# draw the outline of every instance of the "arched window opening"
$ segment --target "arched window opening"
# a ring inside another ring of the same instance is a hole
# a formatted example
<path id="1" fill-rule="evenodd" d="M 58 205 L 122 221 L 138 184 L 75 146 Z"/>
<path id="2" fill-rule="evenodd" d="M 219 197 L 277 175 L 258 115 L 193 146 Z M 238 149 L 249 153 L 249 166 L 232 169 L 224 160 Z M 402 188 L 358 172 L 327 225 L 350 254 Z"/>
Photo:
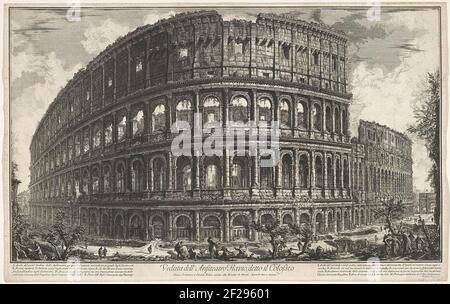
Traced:
<path id="1" fill-rule="evenodd" d="M 110 121 L 106 123 L 104 131 L 105 141 L 105 145 L 111 145 L 113 141 L 113 125 L 111 121 Z"/>
<path id="2" fill-rule="evenodd" d="M 263 97 L 258 100 L 258 122 L 267 122 L 269 125 L 272 119 L 272 106 L 271 102 L 269 98 Z"/>
<path id="3" fill-rule="evenodd" d="M 273 167 L 260 167 L 260 184 L 261 188 L 269 188 L 273 187 Z M 268 161 L 270 158 L 270 154 L 269 156 L 263 155 L 265 156 L 261 156 L 261 161 L 266 160 Z"/>
<path id="4" fill-rule="evenodd" d="M 142 220 L 139 216 L 135 215 L 131 220 L 130 225 L 130 232 L 129 234 L 131 239 L 143 239 L 143 225 Z"/>
<path id="5" fill-rule="evenodd" d="M 337 108 L 336 107 L 334 112 L 335 120 L 335 131 L 336 133 L 340 133 L 341 131 L 341 121 L 339 113 L 339 109 Z"/>
<path id="6" fill-rule="evenodd" d="M 93 145 L 94 149 L 99 148 L 101 144 L 101 130 L 99 126 L 96 126 L 94 130 Z"/>
<path id="7" fill-rule="evenodd" d="M 233 160 L 231 176 L 231 186 L 236 189 L 243 189 L 248 187 L 248 161 L 243 157 L 234 157 Z"/>
<path id="8" fill-rule="evenodd" d="M 203 103 L 203 123 L 206 124 L 212 123 L 219 122 L 220 112 L 220 103 L 217 97 L 213 96 L 206 97 Z"/>
<path id="9" fill-rule="evenodd" d="M 184 156 L 177 158 L 177 189 L 180 190 L 186 191 L 191 190 L 191 164 L 190 159 Z"/>
<path id="10" fill-rule="evenodd" d="M 333 169 L 332 160 L 329 156 L 327 159 L 327 187 L 328 189 L 332 189 L 333 187 L 334 174 Z"/>
<path id="11" fill-rule="evenodd" d="M 307 110 L 306 106 L 304 102 L 300 101 L 297 105 L 298 126 L 299 127 L 303 129 L 307 129 Z"/>
<path id="12" fill-rule="evenodd" d="M 232 99 L 231 104 L 231 120 L 234 122 L 241 122 L 246 123 L 248 120 L 248 103 L 247 99 L 241 96 L 237 96 Z"/>
<path id="13" fill-rule="evenodd" d="M 336 159 L 336 187 L 338 188 L 342 188 L 341 167 L 340 159 Z"/>
<path id="14" fill-rule="evenodd" d="M 109 166 L 104 166 L 103 169 L 103 191 L 104 193 L 108 193 L 112 192 L 111 181 L 111 171 Z"/>
<path id="15" fill-rule="evenodd" d="M 282 224 L 285 225 L 291 225 L 295 222 L 294 221 L 291 214 L 285 214 L 282 219 Z"/>
<path id="16" fill-rule="evenodd" d="M 308 188 L 309 166 L 307 156 L 304 154 L 300 156 L 299 165 L 299 177 L 300 187 L 306 189 L 304 188 Z"/>
<path id="17" fill-rule="evenodd" d="M 161 158 L 157 158 L 153 160 L 153 190 L 156 191 L 161 191 L 165 190 L 165 166 L 164 162 Z"/>
<path id="18" fill-rule="evenodd" d="M 75 155 L 76 157 L 80 156 L 81 152 L 81 136 L 78 132 L 78 134 L 76 134 L 75 139 Z M 47 170 L 48 172 L 48 169 Z"/>
<path id="19" fill-rule="evenodd" d="M 219 169 L 217 165 L 215 164 L 208 164 L 206 167 L 205 183 L 206 189 L 214 190 L 220 188 L 220 178 Z"/>
<path id="20" fill-rule="evenodd" d="M 322 159 L 320 156 L 316 156 L 315 161 L 315 186 L 319 188 L 323 188 L 323 164 Z"/>
<path id="21" fill-rule="evenodd" d="M 274 217 L 270 214 L 263 214 L 260 219 L 261 225 L 272 225 L 276 222 L 275 221 Z"/>
<path id="22" fill-rule="evenodd" d="M 90 132 L 89 128 L 85 128 L 83 132 L 83 153 L 85 153 L 89 151 L 90 149 Z"/>
<path id="23" fill-rule="evenodd" d="M 348 111 L 344 110 L 342 112 L 342 126 L 343 132 L 346 136 L 347 134 L 347 130 L 348 132 L 347 128 L 348 124 L 347 117 L 347 112 Z"/>
<path id="24" fill-rule="evenodd" d="M 89 172 L 88 170 L 84 170 L 83 172 L 82 179 L 82 194 L 85 195 L 89 194 Z"/>
<path id="25" fill-rule="evenodd" d="M 282 161 L 282 170 L 281 174 L 282 182 L 282 187 L 285 189 L 291 189 L 292 187 L 292 163 L 291 156 L 289 155 L 284 155 Z"/>
<path id="26" fill-rule="evenodd" d="M 192 122 L 192 116 L 191 118 L 192 112 L 192 108 L 191 101 L 186 99 L 185 99 L 178 102 L 176 108 L 176 121 L 183 121 L 189 123 L 190 126 Z"/>
<path id="27" fill-rule="evenodd" d="M 144 131 L 144 114 L 143 110 L 139 110 L 133 115 L 132 122 L 132 131 L 133 137 L 138 137 L 143 135 Z"/>
<path id="28" fill-rule="evenodd" d="M 332 116 L 332 112 L 330 107 L 328 105 L 326 108 L 326 131 L 331 132 L 332 132 L 333 125 Z"/>
<path id="29" fill-rule="evenodd" d="M 132 187 L 132 192 L 142 192 L 143 188 L 143 170 L 141 162 L 137 161 L 134 161 L 132 167 L 131 177 Z"/>
<path id="30" fill-rule="evenodd" d="M 158 104 L 154 109 L 152 113 L 152 131 L 155 132 L 164 131 L 166 128 L 166 110 L 165 105 L 162 104 Z"/>
<path id="31" fill-rule="evenodd" d="M 126 115 L 123 114 L 121 117 L 119 117 L 117 129 L 118 129 L 117 138 L 119 142 L 125 140 L 126 137 L 127 121 Z"/>
<path id="32" fill-rule="evenodd" d="M 125 171 L 124 167 L 122 163 L 119 163 L 116 169 L 116 192 L 121 193 L 125 192 Z"/>
<path id="33" fill-rule="evenodd" d="M 94 168 L 92 171 L 92 193 L 95 194 L 99 193 L 99 183 L 100 185 L 99 178 L 99 173 L 98 168 Z"/>
<path id="34" fill-rule="evenodd" d="M 314 129 L 318 131 L 322 131 L 322 111 L 320 105 L 316 103 L 313 107 L 312 118 L 313 116 L 313 123 Z"/>
<path id="35" fill-rule="evenodd" d="M 344 173 L 343 171 L 344 181 L 344 188 L 348 188 L 349 186 L 349 165 L 347 159 L 344 159 L 343 163 L 343 167 Z"/>
<path id="36" fill-rule="evenodd" d="M 290 128 L 291 126 L 291 118 L 290 105 L 288 101 L 286 100 L 282 100 L 280 104 L 280 126 L 283 128 Z"/>

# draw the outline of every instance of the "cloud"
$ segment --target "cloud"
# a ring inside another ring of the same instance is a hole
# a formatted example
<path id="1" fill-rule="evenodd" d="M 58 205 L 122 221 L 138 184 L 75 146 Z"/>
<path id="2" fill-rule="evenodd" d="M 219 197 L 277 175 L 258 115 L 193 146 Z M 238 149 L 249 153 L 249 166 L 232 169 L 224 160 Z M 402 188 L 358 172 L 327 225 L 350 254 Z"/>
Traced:
<path id="1" fill-rule="evenodd" d="M 88 28 L 84 33 L 85 39 L 80 41 L 87 53 L 95 55 L 99 53 L 116 40 L 121 36 L 125 35 L 131 30 L 129 26 L 113 22 L 111 19 L 108 19 L 98 26 L 93 26 Z"/>
<path id="2" fill-rule="evenodd" d="M 13 68 L 12 72 L 14 79 L 19 80 L 25 72 L 33 74 L 34 78 L 39 80 L 30 86 L 17 90 L 13 90 L 12 96 L 11 117 L 13 117 L 11 124 L 11 155 L 13 160 L 19 164 L 18 173 L 18 177 L 22 181 L 21 188 L 26 188 L 29 183 L 29 171 L 30 157 L 29 148 L 33 134 L 40 120 L 43 116 L 47 109 L 58 93 L 81 67 L 81 64 L 79 64 L 65 68 L 65 63 L 63 59 L 58 58 L 54 52 L 44 55 L 37 54 L 32 44 L 29 44 L 25 51 L 19 53 L 11 58 Z M 18 95 L 13 92 L 20 92 Z M 17 81 L 13 83 L 21 83 Z"/>
<path id="3" fill-rule="evenodd" d="M 434 48 L 436 35 L 429 33 L 412 40 L 411 45 L 423 45 L 425 50 L 418 52 L 409 52 L 409 56 L 402 56 L 398 57 L 399 64 L 394 68 L 390 70 L 385 69 L 379 65 L 375 65 L 362 61 L 354 65 L 350 81 L 350 89 L 354 96 L 350 108 L 352 133 L 357 135 L 357 128 L 359 119 L 379 122 L 401 132 L 406 132 L 407 128 L 414 123 L 413 106 L 421 102 L 419 96 L 426 74 L 435 71 L 439 65 L 438 58 L 438 48 Z M 431 163 L 423 142 L 410 134 L 406 134 L 413 140 L 413 160 L 414 186 L 423 191 L 430 188 L 427 176 Z"/>

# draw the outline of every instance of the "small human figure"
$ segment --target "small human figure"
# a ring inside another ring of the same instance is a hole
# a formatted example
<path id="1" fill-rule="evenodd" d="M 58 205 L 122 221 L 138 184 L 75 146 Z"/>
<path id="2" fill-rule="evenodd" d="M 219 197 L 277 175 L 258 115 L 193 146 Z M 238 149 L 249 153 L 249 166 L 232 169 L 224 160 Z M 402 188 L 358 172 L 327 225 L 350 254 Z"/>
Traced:
<path id="1" fill-rule="evenodd" d="M 210 258 L 215 258 L 217 254 L 216 242 L 214 242 L 214 241 L 210 236 L 207 240 L 207 241 L 209 245 L 209 250 Z"/>
<path id="2" fill-rule="evenodd" d="M 105 246 L 102 251 L 103 258 L 104 257 L 106 257 L 107 253 L 107 249 Z"/>
<path id="3" fill-rule="evenodd" d="M 174 249 L 177 254 L 177 258 L 180 258 L 181 256 L 181 247 L 183 243 L 184 242 L 180 241 L 176 243 Z"/>
<path id="4" fill-rule="evenodd" d="M 98 256 L 101 257 L 102 257 L 103 249 L 103 247 L 100 247 L 98 250 Z"/>
<path id="5" fill-rule="evenodd" d="M 183 245 L 182 245 L 180 249 L 180 257 L 182 260 L 189 259 L 189 252 L 187 248 L 187 246 Z"/>
<path id="6" fill-rule="evenodd" d="M 374 240 L 376 244 L 378 240 L 378 236 L 376 235 L 375 234 L 374 239 Z"/>

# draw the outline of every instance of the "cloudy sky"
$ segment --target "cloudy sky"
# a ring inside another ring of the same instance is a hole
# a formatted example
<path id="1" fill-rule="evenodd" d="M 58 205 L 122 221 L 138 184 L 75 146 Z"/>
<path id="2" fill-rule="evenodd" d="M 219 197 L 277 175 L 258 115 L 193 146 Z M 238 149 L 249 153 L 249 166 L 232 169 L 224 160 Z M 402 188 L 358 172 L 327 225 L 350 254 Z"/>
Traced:
<path id="1" fill-rule="evenodd" d="M 379 16 L 364 9 L 329 8 L 320 10 L 312 8 L 284 9 L 253 8 L 225 9 L 217 9 L 225 20 L 236 19 L 255 20 L 257 12 L 270 12 L 289 15 L 302 20 L 321 22 L 345 32 L 349 38 L 349 58 L 350 62 L 349 89 L 354 95 L 350 111 L 352 135 L 356 135 L 358 119 L 373 120 L 403 132 L 414 122 L 413 106 L 421 102 L 418 97 L 426 73 L 435 71 L 439 66 L 439 12 L 434 9 L 414 9 L 382 8 Z M 19 165 L 18 175 L 22 182 L 22 191 L 29 185 L 29 166 L 30 162 L 29 147 L 33 133 L 45 111 L 58 92 L 74 74 L 114 40 L 141 25 L 152 23 L 188 9 L 112 9 L 82 8 L 79 22 L 67 19 L 67 8 L 57 9 L 11 9 L 10 16 L 11 104 L 12 157 Z M 413 148 L 414 186 L 420 190 L 429 189 L 429 183 L 425 180 L 431 163 L 427 156 L 423 143 L 411 136 L 415 141 Z"/>

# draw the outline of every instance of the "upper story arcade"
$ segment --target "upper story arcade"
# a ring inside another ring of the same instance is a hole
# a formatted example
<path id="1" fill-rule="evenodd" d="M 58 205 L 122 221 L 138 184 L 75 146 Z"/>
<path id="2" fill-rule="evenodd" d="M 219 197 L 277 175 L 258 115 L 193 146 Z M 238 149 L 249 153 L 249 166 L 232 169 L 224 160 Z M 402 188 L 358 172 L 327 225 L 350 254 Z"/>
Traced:
<path id="1" fill-rule="evenodd" d="M 239 80 L 261 84 L 278 85 L 309 90 L 346 99 L 351 97 L 346 91 L 346 38 L 322 25 L 266 14 L 259 14 L 256 22 L 240 20 L 224 21 L 216 11 L 204 11 L 192 13 L 184 13 L 139 28 L 114 42 L 89 63 L 86 68 L 78 72 L 60 92 L 45 114 L 36 131 L 31 144 L 31 160 L 33 164 L 41 155 L 60 135 L 99 113 L 134 96 L 191 83 L 203 83 L 220 82 L 226 79 L 232 81 Z"/>

